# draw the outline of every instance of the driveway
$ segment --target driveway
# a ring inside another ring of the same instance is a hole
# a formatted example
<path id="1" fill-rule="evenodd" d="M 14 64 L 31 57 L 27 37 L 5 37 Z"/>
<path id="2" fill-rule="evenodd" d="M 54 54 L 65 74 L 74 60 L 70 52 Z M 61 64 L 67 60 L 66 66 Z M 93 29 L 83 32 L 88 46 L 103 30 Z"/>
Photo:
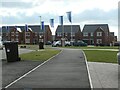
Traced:
<path id="1" fill-rule="evenodd" d="M 66 49 L 61 52 L 63 53 L 61 53 L 47 62 L 43 65 L 38 68 L 29 74 L 24 76 L 24 77 L 20 79 L 15 83 L 14 83 L 7 88 L 89 88 L 89 90 L 90 90 L 90 85 L 88 76 L 88 72 L 87 70 L 85 61 L 84 56 L 81 50 L 71 49 Z"/>

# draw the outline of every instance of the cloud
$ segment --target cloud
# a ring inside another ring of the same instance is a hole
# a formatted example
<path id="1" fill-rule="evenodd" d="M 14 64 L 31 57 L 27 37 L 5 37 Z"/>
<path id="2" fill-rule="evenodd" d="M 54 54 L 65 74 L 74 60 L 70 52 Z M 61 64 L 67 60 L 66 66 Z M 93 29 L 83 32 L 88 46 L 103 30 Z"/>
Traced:
<path id="1" fill-rule="evenodd" d="M 87 23 L 107 23 L 115 25 L 117 25 L 117 18 L 118 20 L 117 15 L 118 15 L 117 12 L 119 10 L 115 9 L 108 12 L 103 11 L 103 10 L 98 9 L 94 9 L 92 10 L 85 10 L 84 12 L 76 14 L 72 14 L 72 17 L 73 23 L 84 23 L 82 22 Z M 2 23 L 4 24 L 8 22 L 9 24 L 11 23 L 17 23 L 15 24 L 24 23 L 39 23 L 39 17 L 37 17 L 41 15 L 40 14 L 36 12 L 31 14 L 31 16 L 26 14 L 25 12 L 19 12 L 16 17 L 14 16 L 7 17 L 5 16 L 1 17 L 3 18 L 3 22 Z M 48 23 L 49 23 L 49 19 L 53 18 L 55 19 L 55 23 L 59 23 L 59 16 L 57 15 L 53 15 L 53 14 L 48 12 L 48 13 L 41 14 L 42 18 L 42 20 L 43 20 Z M 68 18 L 67 20 L 67 16 L 68 15 L 64 14 L 64 23 L 69 23 Z M 29 12 L 28 10 L 27 12 Z M 11 21 L 12 19 L 12 22 Z"/>
<path id="2" fill-rule="evenodd" d="M 24 2 L 0 2 L 2 6 L 2 8 L 7 8 L 5 9 L 10 8 L 15 8 L 19 9 L 30 8 L 32 7 L 32 2 L 26 2 L 28 3 Z"/>
<path id="3" fill-rule="evenodd" d="M 81 25 L 83 25 L 87 23 L 107 23 L 111 25 L 109 26 L 117 27 L 118 22 L 117 19 L 118 19 L 117 16 L 118 2 L 119 0 L 82 0 L 45 0 L 8 0 L 3 0 L 0 3 L 2 6 L 2 8 L 0 10 L 0 17 L 2 17 L 2 23 L 0 24 L 24 24 L 26 23 L 31 24 L 35 24 L 35 23 L 39 24 L 40 22 L 39 18 L 38 16 L 42 15 L 42 20 L 46 21 L 45 22 L 45 23 L 49 23 L 49 19 L 52 18 L 56 19 L 55 20 L 55 23 L 59 24 L 59 17 L 57 16 L 64 15 L 64 23 L 69 23 L 69 21 L 67 19 L 66 12 L 68 11 L 72 11 L 73 21 L 73 23 L 77 23 Z"/>
<path id="4" fill-rule="evenodd" d="M 16 1 L 14 2 L 11 0 L 11 3 L 10 1 L 8 2 L 2 2 L 2 7 L 7 9 L 5 10 L 8 11 L 7 8 L 17 8 L 18 11 L 22 12 L 24 8 L 24 12 L 26 12 L 27 16 L 31 15 L 30 16 L 34 13 L 44 14 L 45 13 L 49 13 L 55 15 L 62 15 L 67 11 L 71 11 L 76 14 L 81 13 L 79 12 L 84 12 L 85 10 L 89 10 L 96 9 L 94 8 L 100 9 L 107 12 L 108 11 L 110 11 L 112 9 L 116 9 L 117 7 L 118 0 L 91 0 L 93 1 L 89 0 L 75 0 L 77 1 L 71 0 L 33 0 L 35 1 L 31 0 L 21 0 L 18 2 Z M 13 11 L 16 12 L 16 10 Z"/>

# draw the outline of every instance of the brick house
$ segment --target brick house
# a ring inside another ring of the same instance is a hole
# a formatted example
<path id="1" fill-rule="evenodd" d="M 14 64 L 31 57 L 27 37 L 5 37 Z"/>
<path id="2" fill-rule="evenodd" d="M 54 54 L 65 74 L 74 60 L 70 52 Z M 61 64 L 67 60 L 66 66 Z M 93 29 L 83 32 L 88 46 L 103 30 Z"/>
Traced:
<path id="1" fill-rule="evenodd" d="M 22 41 L 21 36 L 22 38 L 22 32 L 21 28 L 16 27 L 12 27 L 10 30 L 9 35 L 10 41 L 15 41 L 19 43 L 20 45 Z"/>
<path id="2" fill-rule="evenodd" d="M 2 41 L 8 41 L 8 32 L 9 32 L 4 25 L 3 27 L 2 25 L 1 31 L 2 29 Z"/>
<path id="3" fill-rule="evenodd" d="M 44 36 L 44 31 L 42 30 L 40 30 L 40 25 L 29 25 L 28 27 L 28 31 L 25 31 L 25 26 L 17 26 L 17 28 L 14 26 L 9 26 L 9 32 L 6 28 L 6 26 L 2 26 L 2 30 L 3 32 L 2 33 L 4 42 L 5 41 L 18 41 L 19 44 L 26 44 L 24 43 L 29 44 L 36 44 L 42 40 L 43 42 L 45 38 L 45 43 L 45 45 L 48 41 L 52 41 L 52 33 L 50 29 L 49 25 L 45 25 L 45 37 Z"/>
<path id="4" fill-rule="evenodd" d="M 33 44 L 34 42 L 34 37 L 33 39 L 34 35 L 34 31 L 30 28 L 29 27 L 27 31 L 24 30 L 24 34 L 23 32 L 24 36 L 23 34 L 24 39 L 24 43 L 27 44 Z"/>
<path id="5" fill-rule="evenodd" d="M 22 32 L 21 28 L 20 28 L 13 26 L 9 26 L 9 29 L 6 28 L 6 26 L 3 26 L 2 29 L 2 37 L 3 41 L 17 41 L 20 45 L 22 41 L 21 36 L 22 38 Z"/>
<path id="6" fill-rule="evenodd" d="M 111 44 L 115 45 L 114 44 L 116 41 L 117 43 L 117 36 L 114 35 L 114 32 L 110 32 L 110 40 Z"/>
<path id="7" fill-rule="evenodd" d="M 109 45 L 111 41 L 110 40 L 110 35 L 109 28 L 108 24 L 87 24 L 89 25 L 85 25 L 82 32 L 83 36 L 84 37 L 82 37 L 84 42 L 88 43 L 88 45 L 99 45 L 97 44 L 105 45 Z"/>
<path id="8" fill-rule="evenodd" d="M 49 25 L 45 25 L 45 31 L 40 29 L 40 25 L 29 25 L 28 27 L 32 29 L 34 31 L 33 34 L 34 34 L 33 38 L 33 42 L 36 43 L 37 43 L 41 41 L 43 42 L 45 39 L 45 45 L 48 41 L 52 41 L 52 33 L 50 28 Z M 45 34 L 45 38 L 44 36 Z"/>
<path id="9" fill-rule="evenodd" d="M 62 27 L 63 26 L 59 25 L 58 26 L 55 33 L 55 40 L 61 40 L 63 34 L 65 39 L 66 40 L 71 41 L 71 25 L 63 25 L 64 31 L 64 35 L 62 32 Z M 81 28 L 80 30 L 80 25 L 72 25 L 72 39 L 73 41 L 77 41 L 82 39 L 81 36 L 82 38 Z"/>

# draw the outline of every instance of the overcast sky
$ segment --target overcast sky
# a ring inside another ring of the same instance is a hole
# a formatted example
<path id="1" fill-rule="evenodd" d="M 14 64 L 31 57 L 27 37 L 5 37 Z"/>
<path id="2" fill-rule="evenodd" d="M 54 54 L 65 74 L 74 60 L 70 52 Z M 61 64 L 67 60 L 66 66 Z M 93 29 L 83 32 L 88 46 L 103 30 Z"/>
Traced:
<path id="1" fill-rule="evenodd" d="M 0 2 L 1 6 L 0 13 L 0 17 L 2 17 L 2 22 L 0 22 L 0 25 L 13 25 L 36 24 L 40 24 L 40 20 L 39 16 L 42 16 L 42 20 L 45 21 L 45 24 L 49 24 L 49 19 L 54 18 L 55 20 L 55 28 L 59 23 L 59 16 L 62 15 L 64 16 L 64 24 L 70 24 L 67 18 L 66 12 L 71 11 L 72 11 L 72 18 L 73 24 L 79 24 L 82 30 L 85 24 L 108 24 L 111 32 L 115 32 L 115 35 L 118 35 L 118 1 L 120 0 L 3 0 Z M 53 33 L 55 30 L 55 29 L 52 29 Z"/>

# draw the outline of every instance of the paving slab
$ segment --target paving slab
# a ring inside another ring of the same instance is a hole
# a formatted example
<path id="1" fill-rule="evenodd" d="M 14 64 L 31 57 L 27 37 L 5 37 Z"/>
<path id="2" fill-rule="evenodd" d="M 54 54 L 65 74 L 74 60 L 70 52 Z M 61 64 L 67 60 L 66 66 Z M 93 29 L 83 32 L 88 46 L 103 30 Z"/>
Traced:
<path id="1" fill-rule="evenodd" d="M 23 49 L 19 48 L 18 51 L 19 49 L 18 53 L 20 54 L 27 53 L 34 51 L 35 50 Z M 6 55 L 5 48 L 2 50 L 0 50 L 0 59 L 6 59 Z"/>
<path id="2" fill-rule="evenodd" d="M 118 76 L 120 73 L 119 71 L 118 73 L 118 64 L 106 63 L 91 62 L 88 62 L 89 69 L 91 77 L 93 87 L 96 88 L 105 89 L 106 90 L 107 88 L 111 90 L 111 89 L 116 90 L 118 90 Z"/>

